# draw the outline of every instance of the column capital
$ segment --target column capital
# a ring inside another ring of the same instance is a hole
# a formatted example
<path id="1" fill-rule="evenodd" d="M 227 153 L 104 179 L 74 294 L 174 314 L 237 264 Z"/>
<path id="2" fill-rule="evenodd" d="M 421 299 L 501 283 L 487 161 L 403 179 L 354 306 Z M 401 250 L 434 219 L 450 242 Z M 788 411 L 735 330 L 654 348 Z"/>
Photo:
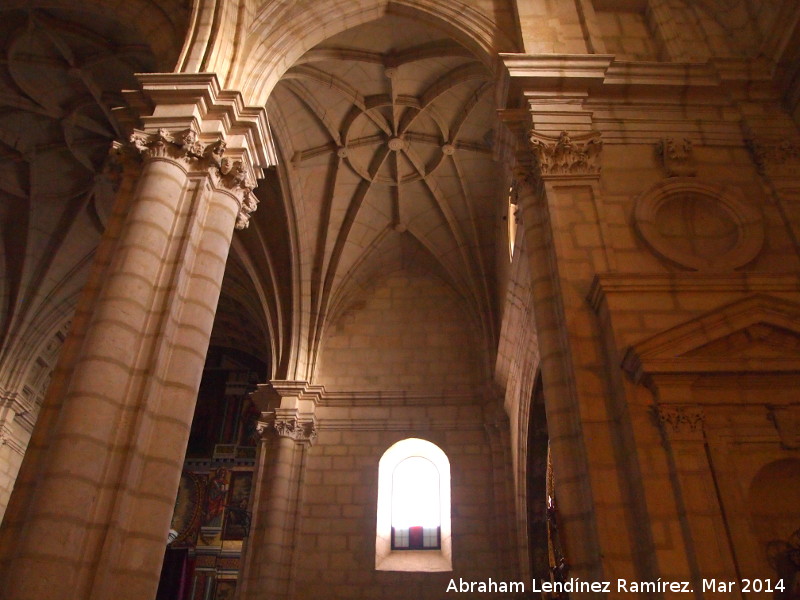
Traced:
<path id="1" fill-rule="evenodd" d="M 264 437 L 271 434 L 292 439 L 297 442 L 312 444 L 317 437 L 317 421 L 315 415 L 316 406 L 323 389 L 319 386 L 313 386 L 304 381 L 274 380 L 267 384 L 260 385 L 251 397 L 256 406 L 262 410 L 262 417 L 257 426 L 259 433 Z"/>
<path id="2" fill-rule="evenodd" d="M 258 202 L 252 192 L 265 169 L 277 164 L 277 158 L 265 108 L 245 105 L 242 96 L 238 91 L 221 89 L 215 73 L 161 73 L 137 75 L 142 89 L 127 93 L 128 101 L 141 115 L 142 128 L 134 131 L 130 142 L 147 157 L 155 156 L 193 162 L 194 167 L 208 169 L 216 186 L 232 193 L 240 204 L 236 225 L 237 230 L 246 228 Z"/>
<path id="3" fill-rule="evenodd" d="M 318 431 L 316 419 L 313 414 L 302 414 L 296 409 L 275 409 L 277 410 L 262 413 L 262 417 L 257 424 L 257 430 L 263 439 L 272 434 L 280 437 L 287 438 L 299 443 L 313 444 L 316 439 Z"/>
<path id="4" fill-rule="evenodd" d="M 256 187 L 246 166 L 246 162 L 223 156 L 228 146 L 220 135 L 205 136 L 206 141 L 201 141 L 197 132 L 192 128 L 171 131 L 164 128 L 160 128 L 153 132 L 135 129 L 130 138 L 130 143 L 134 150 L 147 159 L 152 160 L 164 159 L 173 161 L 190 171 L 208 172 L 217 188 L 224 189 L 232 194 L 240 205 L 235 226 L 238 230 L 247 228 L 252 214 L 257 209 L 258 201 L 252 194 L 252 190 Z"/>
<path id="5" fill-rule="evenodd" d="M 667 440 L 703 440 L 705 416 L 702 406 L 697 405 L 684 405 L 660 404 L 655 407 L 655 412 L 662 431 Z"/>
<path id="6" fill-rule="evenodd" d="M 539 177 L 545 180 L 552 179 L 598 178 L 600 173 L 600 156 L 603 144 L 600 138 L 600 134 L 597 130 L 572 136 L 564 130 L 557 137 L 531 130 L 529 138 Z"/>
<path id="7" fill-rule="evenodd" d="M 225 147 L 225 143 L 219 135 L 210 140 L 201 141 L 197 132 L 193 127 L 176 130 L 162 128 L 152 131 L 135 129 L 131 135 L 129 140 L 134 150 L 147 159 L 166 158 L 181 162 L 186 166 L 195 166 L 202 170 L 211 166 L 220 164 Z"/>

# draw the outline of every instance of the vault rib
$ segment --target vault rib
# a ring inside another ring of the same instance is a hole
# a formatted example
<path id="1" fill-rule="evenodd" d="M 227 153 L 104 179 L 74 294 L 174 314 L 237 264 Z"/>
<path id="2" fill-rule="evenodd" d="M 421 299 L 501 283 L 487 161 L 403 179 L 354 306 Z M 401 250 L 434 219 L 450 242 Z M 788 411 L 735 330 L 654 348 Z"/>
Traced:
<path id="1" fill-rule="evenodd" d="M 283 77 L 283 80 L 300 79 L 306 79 L 320 84 L 340 93 L 345 98 L 357 107 L 363 112 L 366 110 L 365 105 L 365 99 L 358 91 L 343 80 L 334 75 L 308 65 L 299 65 L 289 69 Z"/>
<path id="2" fill-rule="evenodd" d="M 465 241 L 451 208 L 442 194 L 439 185 L 434 186 L 429 179 L 422 174 L 422 181 L 433 199 L 435 205 L 438 209 L 456 243 L 463 265 L 466 269 L 466 273 L 469 284 L 472 289 L 472 293 L 473 303 L 476 299 L 475 296 L 478 285 L 475 280 L 476 278 Z M 411 160 L 412 164 L 418 169 L 417 161 Z M 411 152 L 407 151 L 406 156 L 410 158 Z M 442 263 L 446 269 L 448 267 Z"/>
<path id="3" fill-rule="evenodd" d="M 460 192 L 467 211 L 471 228 L 471 234 L 475 244 L 473 254 L 473 261 L 477 264 L 478 272 L 477 281 L 481 292 L 480 297 L 485 310 L 480 310 L 481 323 L 487 335 L 485 339 L 494 341 L 494 323 L 492 319 L 487 318 L 491 304 L 490 290 L 487 285 L 488 280 L 486 266 L 483 260 L 483 256 L 479 249 L 480 235 L 477 226 L 477 220 L 473 208 L 474 204 L 467 183 L 465 176 L 457 158 L 457 153 L 450 157 L 457 176 Z"/>
<path id="4" fill-rule="evenodd" d="M 303 84 L 298 81 L 285 81 L 284 84 L 287 88 L 318 120 L 324 127 L 328 133 L 332 141 L 338 146 L 342 146 L 341 138 L 337 129 L 328 117 L 327 109 L 323 107 Z"/>
<path id="5" fill-rule="evenodd" d="M 315 316 L 316 321 L 311 331 L 310 345 L 313 349 L 312 357 L 317 355 L 326 313 L 327 305 L 341 256 L 345 245 L 367 193 L 372 187 L 372 182 L 361 179 L 352 197 L 341 225 L 332 251 L 326 269 L 319 306 Z M 369 169 L 371 178 L 374 178 L 378 171 L 384 163 L 390 151 L 388 146 L 384 146 L 374 156 Z"/>
<path id="6" fill-rule="evenodd" d="M 326 182 L 326 186 L 321 206 L 321 214 L 318 226 L 317 245 L 312 268 L 311 302 L 313 315 L 319 314 L 322 297 L 322 275 L 324 271 L 327 237 L 330 226 L 330 220 L 335 192 L 342 164 L 342 158 L 333 154 Z"/>
<path id="7" fill-rule="evenodd" d="M 455 143 L 460 136 L 461 130 L 465 122 L 474 109 L 478 104 L 486 93 L 492 89 L 492 82 L 486 81 L 481 85 L 464 105 L 458 113 L 456 118 L 452 124 L 450 129 L 451 143 Z"/>
<path id="8" fill-rule="evenodd" d="M 475 63 L 469 63 L 455 68 L 447 72 L 428 87 L 423 93 L 420 98 L 420 110 L 411 112 L 407 111 L 401 121 L 399 128 L 399 133 L 403 134 L 409 129 L 419 115 L 429 108 L 433 101 L 441 95 L 451 89 L 463 83 L 477 79 L 484 80 L 487 78 L 487 74 L 482 65 Z"/>

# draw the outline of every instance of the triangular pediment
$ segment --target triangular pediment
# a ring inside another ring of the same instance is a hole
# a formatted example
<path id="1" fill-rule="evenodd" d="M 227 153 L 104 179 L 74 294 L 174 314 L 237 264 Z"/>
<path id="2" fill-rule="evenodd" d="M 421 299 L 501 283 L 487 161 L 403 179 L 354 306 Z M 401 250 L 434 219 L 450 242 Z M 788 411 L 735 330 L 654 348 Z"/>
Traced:
<path id="1" fill-rule="evenodd" d="M 622 366 L 636 381 L 645 374 L 666 373 L 761 372 L 800 372 L 800 304 L 766 295 L 755 295 L 721 307 L 684 323 L 666 330 L 631 347 L 626 353 Z"/>

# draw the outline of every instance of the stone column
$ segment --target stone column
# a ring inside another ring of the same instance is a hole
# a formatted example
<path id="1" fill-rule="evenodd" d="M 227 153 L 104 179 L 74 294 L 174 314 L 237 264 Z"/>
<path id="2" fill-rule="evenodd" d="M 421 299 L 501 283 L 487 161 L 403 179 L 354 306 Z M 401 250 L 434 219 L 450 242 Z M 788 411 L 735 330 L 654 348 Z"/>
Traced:
<path id="1" fill-rule="evenodd" d="M 256 204 L 250 193 L 257 170 L 253 165 L 267 162 L 257 151 L 258 137 L 267 130 L 263 111 L 245 109 L 238 94 L 220 91 L 214 75 L 143 76 L 144 95 L 156 106 L 153 116 L 143 118 L 144 129 L 135 131 L 124 153 L 140 155 L 143 163 L 139 180 L 120 196 L 51 384 L 0 533 L 0 587 L 6 600 L 144 600 L 154 598 L 202 371 L 233 231 L 244 226 Z"/>
<path id="2" fill-rule="evenodd" d="M 243 561 L 238 596 L 241 600 L 254 600 L 267 597 L 271 600 L 284 600 L 290 597 L 295 554 L 294 552 L 302 502 L 301 488 L 306 456 L 317 435 L 315 415 L 316 395 L 305 382 L 275 381 L 256 391 L 252 397 L 257 406 L 262 409 L 262 419 L 259 424 L 261 439 L 253 484 L 255 489 L 251 509 L 253 517 L 251 534 L 243 551 Z"/>
<path id="3" fill-rule="evenodd" d="M 602 582 L 615 569 L 611 561 L 631 552 L 613 451 L 614 419 L 608 401 L 608 383 L 604 380 L 606 369 L 599 332 L 586 298 L 594 274 L 613 269 L 613 255 L 606 241 L 599 187 L 601 143 L 599 133 L 590 131 L 572 136 L 565 132 L 553 135 L 533 131 L 522 139 L 517 171 L 519 199 L 532 278 L 533 303 L 541 357 L 541 368 L 551 451 L 563 539 L 572 576 Z M 606 512 L 601 520 L 596 512 L 598 505 Z M 586 117 L 576 111 L 575 119 Z"/>

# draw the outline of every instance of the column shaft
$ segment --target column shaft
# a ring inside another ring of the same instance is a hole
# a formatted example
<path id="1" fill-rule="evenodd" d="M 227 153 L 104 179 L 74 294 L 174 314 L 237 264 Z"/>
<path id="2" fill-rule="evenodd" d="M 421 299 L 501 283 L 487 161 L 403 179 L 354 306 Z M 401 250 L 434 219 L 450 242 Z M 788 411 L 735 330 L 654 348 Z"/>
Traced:
<path id="1" fill-rule="evenodd" d="M 254 495 L 251 508 L 253 519 L 251 535 L 244 550 L 238 595 L 241 600 L 260 600 L 265 594 L 272 600 L 288 600 L 292 593 L 291 585 L 295 559 L 296 536 L 300 526 L 300 514 L 302 507 L 301 489 L 307 452 L 316 437 L 315 402 L 308 393 L 308 386 L 303 382 L 273 382 L 253 394 L 253 402 L 266 409 L 262 414 L 264 419 L 259 425 L 262 437 L 254 480 Z"/>
<path id="2" fill-rule="evenodd" d="M 140 600 L 154 597 L 191 421 L 230 242 L 239 207 L 235 195 L 215 188 L 204 158 L 182 154 L 180 144 L 162 139 L 153 144 L 128 210 L 117 213 L 101 249 L 91 285 L 87 287 L 74 328 L 75 333 L 45 401 L 44 420 L 22 470 L 9 523 L 3 523 L 0 586 L 7 600 L 120 599 Z"/>

